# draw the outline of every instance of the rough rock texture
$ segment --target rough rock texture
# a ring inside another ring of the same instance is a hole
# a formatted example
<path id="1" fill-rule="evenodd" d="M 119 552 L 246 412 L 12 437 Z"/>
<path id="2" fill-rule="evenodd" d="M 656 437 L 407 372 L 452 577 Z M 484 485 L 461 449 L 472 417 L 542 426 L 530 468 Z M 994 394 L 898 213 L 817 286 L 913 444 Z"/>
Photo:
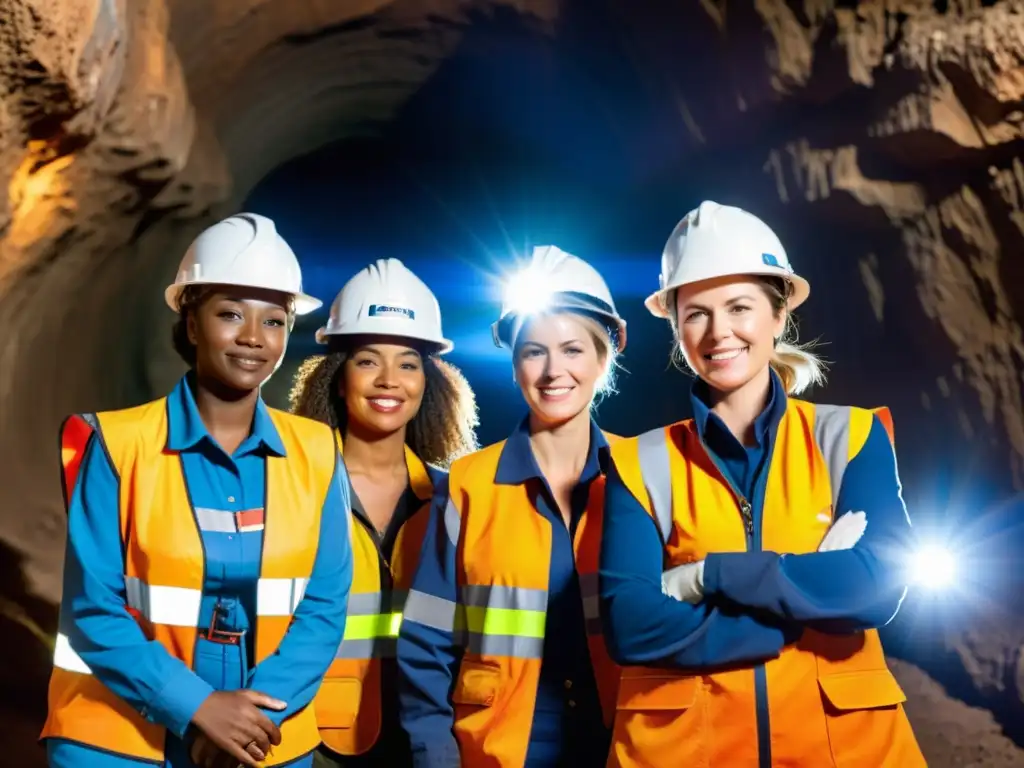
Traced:
<path id="1" fill-rule="evenodd" d="M 53 436 L 60 419 L 70 411 L 127 405 L 163 391 L 180 370 L 169 352 L 159 293 L 187 241 L 216 215 L 235 208 L 264 173 L 299 153 L 382 127 L 455 48 L 471 25 L 498 12 L 518 14 L 536 34 L 561 39 L 568 0 L 0 0 L 0 174 L 8 193 L 0 198 L 0 501 L 0 540 L 19 560 L 0 592 L 26 659 L 45 659 L 45 640 L 52 631 L 63 528 Z M 759 207 L 798 252 L 818 254 L 809 271 L 850 275 L 850 292 L 808 316 L 865 369 L 828 394 L 839 402 L 887 401 L 896 407 L 898 433 L 923 435 L 931 450 L 905 463 L 906 477 L 969 465 L 989 482 L 996 500 L 1024 486 L 1024 410 L 1022 406 L 1024 262 L 1011 256 L 1024 245 L 1024 9 L 1019 2 L 880 0 L 857 4 L 815 0 L 714 0 L 672 4 L 657 0 L 608 0 L 602 10 L 671 109 L 676 141 L 637 188 L 637 197 L 671 188 L 683 167 L 689 177 L 720 179 L 770 204 Z M 1024 632 L 996 612 L 979 610 L 971 634 L 953 632 L 941 641 L 1003 725 L 1024 720 Z M 932 765 L 1007 765 L 1020 760 L 981 712 L 963 712 L 915 669 L 904 673 L 917 726 L 934 735 Z M 37 681 L 3 665 L 0 691 L 25 690 L 30 718 L 43 706 Z M 904 367 L 875 360 L 875 348 L 888 343 L 905 348 Z M 979 745 L 962 752 L 957 734 Z M 902 395 L 890 396 L 897 376 Z"/>
<path id="2" fill-rule="evenodd" d="M 1001 732 L 1001 728 L 987 711 L 968 706 L 946 694 L 943 688 L 919 669 L 905 662 L 893 661 L 891 666 L 908 697 L 906 708 L 930 768 L 1012 768 L 1024 765 L 1024 752 Z"/>

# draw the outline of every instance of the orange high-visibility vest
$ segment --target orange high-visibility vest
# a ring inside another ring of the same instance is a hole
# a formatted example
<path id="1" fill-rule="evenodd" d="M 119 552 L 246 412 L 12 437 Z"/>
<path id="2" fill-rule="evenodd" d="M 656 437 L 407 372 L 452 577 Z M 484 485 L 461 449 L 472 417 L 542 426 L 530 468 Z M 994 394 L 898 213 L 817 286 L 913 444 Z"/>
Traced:
<path id="1" fill-rule="evenodd" d="M 155 640 L 191 668 L 198 634 L 205 560 L 196 513 L 190 503 L 178 453 L 165 450 L 168 424 L 166 397 L 135 408 L 68 418 L 62 427 L 63 482 L 67 500 L 72 493 L 86 442 L 94 432 L 106 451 L 119 478 L 119 512 L 128 610 L 148 639 Z M 322 506 L 334 474 L 338 452 L 331 429 L 320 423 L 272 409 L 267 409 L 286 449 L 286 456 L 266 458 L 267 487 L 263 518 L 264 541 L 257 599 L 254 642 L 256 663 L 270 656 L 282 641 L 310 577 L 317 552 Z M 61 631 L 57 636 L 48 696 L 49 712 L 40 738 L 61 738 L 126 757 L 163 763 L 166 729 L 145 719 L 95 677 Z M 313 750 L 320 742 L 313 711 L 309 706 L 281 724 L 282 742 L 264 764 L 273 765 L 289 762 Z"/>
<path id="2" fill-rule="evenodd" d="M 447 520 L 458 528 L 459 617 L 466 645 L 453 694 L 454 729 L 463 766 L 495 765 L 522 766 L 527 753 L 542 662 L 547 607 L 552 536 L 552 523 L 536 512 L 526 485 L 498 485 L 494 481 L 504 441 L 455 461 L 450 470 Z M 574 543 L 591 656 L 602 705 L 609 723 L 620 671 L 608 655 L 600 625 L 597 573 L 600 544 L 604 481 L 603 474 L 593 481 L 587 508 L 577 528 Z M 609 443 L 619 438 L 605 434 Z"/>
<path id="3" fill-rule="evenodd" d="M 361 522 L 352 521 L 353 573 L 344 638 L 314 701 L 321 738 L 329 749 L 343 755 L 360 755 L 371 749 L 379 738 L 382 724 L 381 677 L 381 658 L 394 658 L 404 604 L 417 566 L 429 518 L 425 511 L 429 508 L 434 486 L 426 466 L 406 445 L 405 455 L 410 485 L 416 496 L 425 504 L 404 523 L 398 533 L 390 563 L 384 561 L 372 534 Z M 393 586 L 381 584 L 381 566 L 390 570 Z"/>
<path id="4" fill-rule="evenodd" d="M 886 663 L 877 630 L 829 636 L 805 628 L 801 639 L 765 665 L 773 765 L 807 768 L 918 768 L 926 765 L 902 706 L 905 696 Z M 609 766 L 626 768 L 703 765 L 756 768 L 759 764 L 754 671 L 751 667 L 712 672 L 627 666 L 620 683 Z M 613 459 L 621 480 L 657 523 L 665 544 L 665 569 L 702 559 L 710 552 L 746 552 L 746 528 L 737 498 L 710 461 L 691 419 L 620 442 L 613 447 Z M 865 445 L 874 415 L 865 409 L 817 405 L 791 399 L 779 425 L 769 471 L 761 522 L 763 550 L 785 553 L 814 553 L 831 525 L 844 469 Z M 892 438 L 889 410 L 879 408 L 879 417 Z"/>

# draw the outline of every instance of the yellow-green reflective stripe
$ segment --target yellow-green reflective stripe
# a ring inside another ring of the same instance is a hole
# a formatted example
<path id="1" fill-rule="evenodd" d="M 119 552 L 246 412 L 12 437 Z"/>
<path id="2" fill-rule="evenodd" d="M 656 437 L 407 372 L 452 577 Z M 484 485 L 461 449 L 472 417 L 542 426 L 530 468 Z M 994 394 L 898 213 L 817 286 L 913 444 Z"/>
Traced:
<path id="1" fill-rule="evenodd" d="M 390 637 L 397 637 L 402 622 L 402 612 L 369 615 L 347 615 L 344 636 L 344 640 L 363 640 Z"/>
<path id="2" fill-rule="evenodd" d="M 465 606 L 465 617 L 467 629 L 472 633 L 487 635 L 510 635 L 523 637 L 544 638 L 546 618 L 546 611 L 523 610 L 473 606 Z"/>

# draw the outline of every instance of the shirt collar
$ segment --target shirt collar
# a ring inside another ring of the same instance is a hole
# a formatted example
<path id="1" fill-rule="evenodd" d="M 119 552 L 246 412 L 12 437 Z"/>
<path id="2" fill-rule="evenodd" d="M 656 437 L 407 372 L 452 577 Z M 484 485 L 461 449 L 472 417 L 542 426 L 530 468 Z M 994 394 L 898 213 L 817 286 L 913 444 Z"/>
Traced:
<path id="1" fill-rule="evenodd" d="M 531 479 L 542 479 L 543 476 L 535 457 L 530 442 L 529 417 L 527 414 L 506 441 L 500 457 L 495 475 L 495 484 L 520 485 Z M 590 440 L 587 458 L 579 480 L 580 484 L 589 482 L 606 470 L 610 450 L 607 440 L 595 421 L 590 418 Z"/>
<path id="2" fill-rule="evenodd" d="M 168 422 L 167 449 L 179 452 L 193 449 L 205 439 L 211 443 L 214 442 L 203 422 L 194 397 L 194 375 L 190 373 L 182 377 L 167 399 Z M 282 457 L 286 455 L 285 447 L 263 400 L 260 396 L 257 401 L 250 435 L 239 448 L 239 452 L 247 453 L 262 447 L 273 454 Z"/>
<path id="3" fill-rule="evenodd" d="M 754 421 L 754 437 L 758 447 L 762 447 L 770 430 L 779 420 L 787 405 L 787 398 L 780 379 L 774 369 L 770 369 L 770 383 L 768 400 L 764 408 Z M 698 377 L 691 386 L 691 403 L 694 421 L 700 435 L 705 438 L 710 424 L 728 431 L 721 419 L 711 411 L 710 392 L 708 385 Z"/>

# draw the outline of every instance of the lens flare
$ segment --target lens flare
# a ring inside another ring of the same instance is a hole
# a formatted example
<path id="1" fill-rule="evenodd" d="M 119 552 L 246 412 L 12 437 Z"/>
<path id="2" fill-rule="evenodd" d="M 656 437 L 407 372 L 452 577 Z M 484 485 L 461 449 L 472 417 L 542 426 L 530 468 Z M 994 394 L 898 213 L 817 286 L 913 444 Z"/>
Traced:
<path id="1" fill-rule="evenodd" d="M 914 584 L 926 589 L 932 590 L 949 586 L 956 577 L 956 559 L 950 550 L 938 544 L 925 544 L 919 548 L 911 555 L 908 567 L 910 580 Z"/>

